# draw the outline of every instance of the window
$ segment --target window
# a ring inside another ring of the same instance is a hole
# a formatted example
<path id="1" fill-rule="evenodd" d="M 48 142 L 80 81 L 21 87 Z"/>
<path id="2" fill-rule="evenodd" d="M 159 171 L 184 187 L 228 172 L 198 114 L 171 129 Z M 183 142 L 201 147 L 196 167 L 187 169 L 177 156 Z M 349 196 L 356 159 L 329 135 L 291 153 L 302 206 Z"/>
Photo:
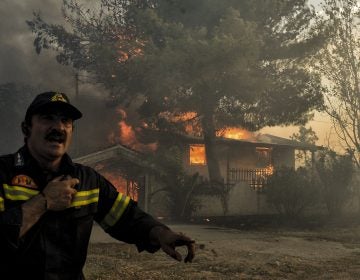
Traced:
<path id="1" fill-rule="evenodd" d="M 257 162 L 256 163 L 257 167 L 265 167 L 271 164 L 271 148 L 261 147 L 256 147 Z"/>
<path id="2" fill-rule="evenodd" d="M 206 164 L 205 145 L 201 144 L 191 144 L 190 147 L 190 165 L 206 165 Z"/>

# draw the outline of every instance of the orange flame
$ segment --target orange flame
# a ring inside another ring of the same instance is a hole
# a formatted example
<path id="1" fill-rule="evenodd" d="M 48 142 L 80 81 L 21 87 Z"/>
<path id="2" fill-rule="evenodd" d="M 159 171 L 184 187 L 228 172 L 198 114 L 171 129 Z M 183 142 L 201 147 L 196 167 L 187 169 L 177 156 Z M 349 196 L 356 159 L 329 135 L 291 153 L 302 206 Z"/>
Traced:
<path id="1" fill-rule="evenodd" d="M 188 111 L 190 112 L 181 113 L 163 112 L 159 114 L 159 117 L 162 117 L 173 123 L 186 123 L 185 128 L 185 132 L 190 135 L 199 135 L 201 130 L 197 124 L 197 119 L 198 115 L 196 112 Z"/>
<path id="2" fill-rule="evenodd" d="M 122 109 L 121 108 L 117 108 L 117 113 L 120 114 L 122 120 L 118 122 L 119 132 L 117 133 L 112 132 L 108 135 L 108 139 L 111 144 L 119 143 L 135 150 L 140 151 L 146 152 L 147 151 L 155 151 L 157 148 L 157 144 L 156 142 L 147 144 L 140 143 L 136 136 L 135 129 L 130 125 L 126 122 L 127 116 L 126 112 Z M 145 123 L 143 126 L 146 127 Z"/>
<path id="3" fill-rule="evenodd" d="M 118 63 L 123 63 L 130 59 L 132 57 L 142 56 L 143 54 L 143 48 L 145 45 L 145 41 L 142 41 L 137 39 L 135 40 L 130 36 L 120 34 L 115 37 L 117 37 L 119 41 L 117 53 L 118 53 L 118 57 L 117 59 Z"/>
<path id="4" fill-rule="evenodd" d="M 228 127 L 218 131 L 216 134 L 218 137 L 222 137 L 227 138 L 241 140 L 255 140 L 255 138 L 254 134 L 245 129 L 234 127 Z"/>
<path id="5" fill-rule="evenodd" d="M 194 145 L 190 145 L 190 164 L 193 165 L 205 165 L 206 163 L 205 145 L 201 144 L 192 144 Z"/>
<path id="6" fill-rule="evenodd" d="M 256 172 L 259 176 L 261 173 L 265 173 L 265 175 L 269 175 L 269 176 L 273 174 L 274 172 L 274 166 L 270 164 L 271 165 L 269 165 L 264 168 L 258 168 L 257 167 Z"/>
<path id="7" fill-rule="evenodd" d="M 107 171 L 103 172 L 102 171 L 102 175 L 114 185 L 118 192 L 119 192 L 131 197 L 132 199 L 137 201 L 138 197 L 138 194 L 137 189 L 131 188 L 130 187 L 131 183 L 121 176 L 110 172 L 105 172 Z"/>

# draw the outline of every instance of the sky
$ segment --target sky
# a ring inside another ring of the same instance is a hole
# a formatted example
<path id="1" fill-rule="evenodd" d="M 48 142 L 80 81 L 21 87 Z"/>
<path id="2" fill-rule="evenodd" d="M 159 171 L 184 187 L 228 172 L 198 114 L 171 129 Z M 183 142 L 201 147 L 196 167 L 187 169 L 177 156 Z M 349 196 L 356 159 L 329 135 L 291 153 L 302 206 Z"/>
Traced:
<path id="1" fill-rule="evenodd" d="M 0 50 L 0 84 L 12 82 L 32 85 L 39 89 L 39 92 L 43 91 L 52 90 L 65 92 L 72 96 L 75 94 L 75 86 L 74 71 L 71 67 L 58 64 L 55 59 L 55 53 L 51 51 L 44 51 L 39 55 L 36 54 L 33 45 L 34 36 L 30 31 L 25 20 L 31 20 L 33 16 L 33 11 L 41 11 L 41 14 L 46 21 L 57 23 L 63 23 L 61 12 L 61 0 L 0 0 L 0 39 L 1 43 Z M 309 123 L 306 127 L 310 126 L 317 134 L 319 138 L 318 145 L 323 145 L 327 146 L 329 142 L 333 148 L 338 148 L 337 141 L 331 128 L 330 120 L 323 114 L 316 113 L 314 120 Z M 298 131 L 298 127 L 274 127 L 261 130 L 260 133 L 268 133 L 287 138 Z M 102 90 L 84 83 L 80 85 L 80 94 L 97 95 Z M 311 3 L 318 4 L 319 0 L 315 0 Z M 5 133 L 0 128 L 0 134 Z"/>

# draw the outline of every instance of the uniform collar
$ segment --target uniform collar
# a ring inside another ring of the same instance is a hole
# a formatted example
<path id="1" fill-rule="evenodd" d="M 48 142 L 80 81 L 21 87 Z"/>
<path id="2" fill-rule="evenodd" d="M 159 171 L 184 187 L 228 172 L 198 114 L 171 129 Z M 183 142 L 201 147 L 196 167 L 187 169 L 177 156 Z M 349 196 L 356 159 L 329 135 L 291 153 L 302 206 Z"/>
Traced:
<path id="1" fill-rule="evenodd" d="M 14 166 L 17 168 L 32 168 L 37 167 L 35 168 L 41 169 L 37 161 L 33 157 L 30 152 L 27 146 L 25 145 L 19 149 L 14 155 Z M 56 173 L 69 174 L 73 174 L 75 166 L 69 155 L 65 153 L 61 161 L 59 171 Z"/>

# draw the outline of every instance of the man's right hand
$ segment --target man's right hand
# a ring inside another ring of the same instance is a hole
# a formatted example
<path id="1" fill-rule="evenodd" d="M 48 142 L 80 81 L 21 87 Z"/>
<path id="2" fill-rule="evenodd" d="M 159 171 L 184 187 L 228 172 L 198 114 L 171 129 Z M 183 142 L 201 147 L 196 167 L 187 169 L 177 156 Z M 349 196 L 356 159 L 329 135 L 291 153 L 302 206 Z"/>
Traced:
<path id="1" fill-rule="evenodd" d="M 70 207 L 72 201 L 74 196 L 77 192 L 74 187 L 79 183 L 79 180 L 70 176 L 59 176 L 50 181 L 47 185 L 42 192 L 46 200 L 47 206 L 47 210 L 58 211 L 64 210 Z"/>

